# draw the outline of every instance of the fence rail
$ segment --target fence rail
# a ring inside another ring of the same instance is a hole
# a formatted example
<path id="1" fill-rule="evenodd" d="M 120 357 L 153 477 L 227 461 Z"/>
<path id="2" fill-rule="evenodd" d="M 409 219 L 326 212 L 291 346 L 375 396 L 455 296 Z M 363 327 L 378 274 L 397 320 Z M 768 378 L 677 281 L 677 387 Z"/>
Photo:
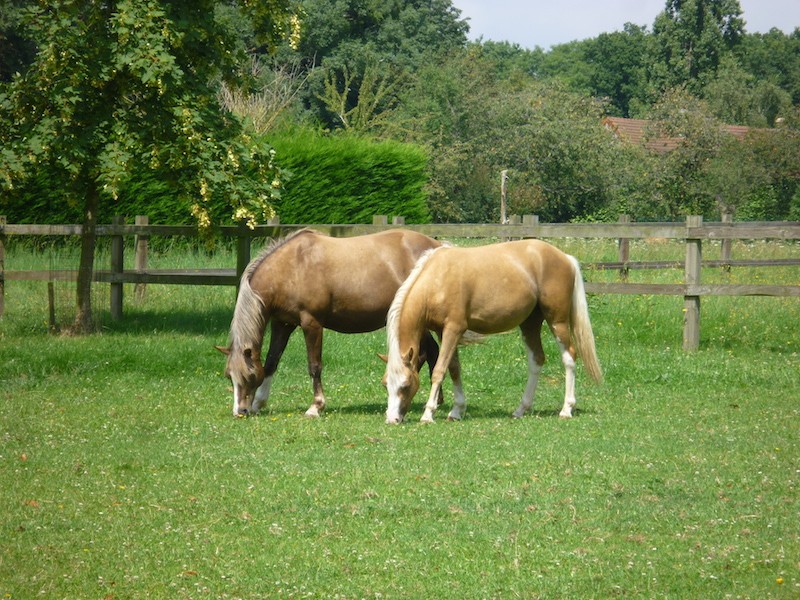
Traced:
<path id="1" fill-rule="evenodd" d="M 761 222 L 733 223 L 728 219 L 721 222 L 704 222 L 702 217 L 690 216 L 683 222 L 659 223 L 632 223 L 624 214 L 618 223 L 590 224 L 544 224 L 534 215 L 526 215 L 507 224 L 438 224 L 406 225 L 402 218 L 395 218 L 391 224 L 385 216 L 375 216 L 373 224 L 315 225 L 311 227 L 334 237 L 348 237 L 376 232 L 401 226 L 437 238 L 593 238 L 618 240 L 619 261 L 585 264 L 586 268 L 619 270 L 623 282 L 587 282 L 586 291 L 591 294 L 675 295 L 684 297 L 684 350 L 693 350 L 699 347 L 700 315 L 700 297 L 705 296 L 769 296 L 800 297 L 800 285 L 701 284 L 700 275 L 703 265 L 730 268 L 736 266 L 800 266 L 799 259 L 747 260 L 731 260 L 729 243 L 734 240 L 800 240 L 800 222 Z M 147 268 L 147 240 L 153 236 L 174 236 L 195 237 L 199 234 L 194 226 L 150 225 L 146 217 L 137 217 L 134 225 L 124 223 L 121 218 L 115 218 L 114 224 L 97 226 L 97 235 L 112 237 L 111 269 L 94 272 L 94 281 L 111 284 L 111 314 L 116 320 L 122 316 L 122 284 L 165 284 L 188 285 L 236 285 L 250 259 L 251 243 L 254 238 L 274 238 L 284 236 L 306 226 L 302 225 L 284 225 L 274 222 L 251 229 L 243 226 L 220 227 L 217 231 L 221 236 L 236 239 L 237 255 L 236 268 L 220 269 L 153 270 Z M 2 313 L 5 281 L 20 280 L 51 281 L 76 280 L 77 271 L 37 271 L 5 270 L 5 239 L 14 236 L 81 236 L 82 225 L 37 225 L 9 224 L 0 216 L 0 317 Z M 686 246 L 685 261 L 629 261 L 629 240 L 654 238 L 683 241 Z M 683 283 L 669 284 L 630 283 L 626 281 L 629 269 L 684 268 Z M 124 237 L 136 236 L 136 268 L 128 271 L 123 268 Z M 718 260 L 702 260 L 702 242 L 713 240 L 722 241 L 722 257 Z"/>

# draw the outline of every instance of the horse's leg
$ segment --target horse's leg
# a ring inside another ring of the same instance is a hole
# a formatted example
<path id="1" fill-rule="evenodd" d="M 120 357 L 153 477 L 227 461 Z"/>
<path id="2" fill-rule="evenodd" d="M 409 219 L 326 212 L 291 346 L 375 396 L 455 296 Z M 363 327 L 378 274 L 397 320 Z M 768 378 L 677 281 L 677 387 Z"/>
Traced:
<path id="1" fill-rule="evenodd" d="M 319 417 L 321 412 L 325 406 L 325 400 L 321 378 L 322 370 L 322 358 L 323 328 L 321 324 L 314 319 L 304 320 L 301 326 L 303 330 L 306 344 L 308 367 L 308 371 L 312 381 L 314 400 L 310 407 L 305 411 L 305 416 L 312 418 Z"/>
<path id="2" fill-rule="evenodd" d="M 560 413 L 560 417 L 569 419 L 572 415 L 572 411 L 576 403 L 575 393 L 576 351 L 572 344 L 567 321 L 559 321 L 550 324 L 553 333 L 558 343 L 561 353 L 562 360 L 565 370 L 565 399 L 564 404 Z"/>
<path id="3" fill-rule="evenodd" d="M 278 367 L 279 362 L 286 347 L 290 336 L 296 328 L 296 326 L 272 320 L 271 325 L 270 343 L 264 365 L 264 381 L 256 391 L 252 407 L 254 414 L 266 405 L 270 394 L 271 386 L 274 375 Z"/>
<path id="4" fill-rule="evenodd" d="M 418 371 L 421 370 L 423 362 L 427 362 L 429 369 L 429 374 L 432 378 L 433 371 L 439 355 L 439 346 L 430 332 L 426 330 L 421 340 L 420 348 L 422 361 L 418 366 Z M 438 403 L 440 407 L 444 400 L 443 391 L 439 389 Z"/>
<path id="5" fill-rule="evenodd" d="M 541 336 L 541 329 L 544 317 L 538 306 L 528 319 L 519 326 L 525 343 L 528 367 L 528 378 L 520 405 L 511 415 L 516 418 L 522 417 L 532 407 L 540 373 L 545 360 L 545 356 L 542 345 Z"/>
<path id="6" fill-rule="evenodd" d="M 433 423 L 433 415 L 438 405 L 438 398 L 444 376 L 457 350 L 457 344 L 464 330 L 451 330 L 445 329 L 442 336 L 438 359 L 433 370 L 431 377 L 431 391 L 422 417 L 420 422 Z"/>
<path id="7" fill-rule="evenodd" d="M 453 407 L 448 415 L 448 420 L 461 420 L 464 415 L 466 407 L 466 402 L 461 379 L 461 370 L 458 350 L 457 348 L 450 362 L 449 371 L 453 383 L 454 393 L 454 398 Z"/>

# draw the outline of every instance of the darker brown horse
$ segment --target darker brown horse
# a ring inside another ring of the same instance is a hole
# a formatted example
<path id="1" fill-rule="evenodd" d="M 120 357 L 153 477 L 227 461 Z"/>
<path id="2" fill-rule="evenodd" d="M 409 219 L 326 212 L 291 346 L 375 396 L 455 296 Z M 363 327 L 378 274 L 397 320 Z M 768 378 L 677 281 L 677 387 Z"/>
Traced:
<path id="1" fill-rule="evenodd" d="M 575 403 L 575 358 L 580 355 L 591 377 L 599 381 L 602 375 L 596 352 L 581 273 L 577 260 L 544 241 L 526 240 L 472 248 L 437 247 L 424 255 L 399 290 L 389 310 L 387 326 L 388 352 L 386 379 L 388 394 L 387 423 L 398 423 L 402 421 L 419 386 L 419 376 L 413 368 L 421 349 L 420 340 L 430 329 L 441 337 L 440 355 L 431 377 L 431 393 L 422 418 L 424 422 L 432 422 L 445 371 L 449 369 L 454 387 L 454 404 L 449 419 L 461 419 L 465 409 L 457 347 L 460 340 L 471 333 L 484 334 L 500 333 L 519 326 L 527 349 L 528 361 L 528 382 L 520 404 L 512 416 L 521 418 L 532 405 L 539 374 L 545 359 L 541 341 L 541 326 L 546 321 L 558 342 L 566 374 L 566 392 L 561 417 L 570 417 Z"/>
<path id="2" fill-rule="evenodd" d="M 323 328 L 345 333 L 373 332 L 385 325 L 387 312 L 396 292 L 423 253 L 442 244 L 414 231 L 396 230 L 349 238 L 332 238 L 310 229 L 304 229 L 274 243 L 248 266 L 242 277 L 230 331 L 229 346 L 217 348 L 227 355 L 226 373 L 233 383 L 233 414 L 239 416 L 257 413 L 267 402 L 273 377 L 291 334 L 300 326 L 305 336 L 309 373 L 313 383 L 313 403 L 305 414 L 310 417 L 318 417 L 326 404 L 321 380 Z M 429 332 L 424 332 L 416 370 L 427 360 L 432 369 L 438 357 L 438 347 Z M 263 366 L 261 362 L 262 345 L 267 322 L 271 325 L 270 343 Z"/>

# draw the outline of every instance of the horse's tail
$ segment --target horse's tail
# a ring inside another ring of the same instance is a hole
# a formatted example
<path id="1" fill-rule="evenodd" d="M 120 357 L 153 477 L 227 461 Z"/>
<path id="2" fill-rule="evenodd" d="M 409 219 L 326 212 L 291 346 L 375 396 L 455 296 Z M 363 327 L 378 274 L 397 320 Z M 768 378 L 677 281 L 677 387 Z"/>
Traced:
<path id="1" fill-rule="evenodd" d="M 578 261 L 574 257 L 570 256 L 574 269 L 574 284 L 572 297 L 571 318 L 571 326 L 573 339 L 577 352 L 593 380 L 599 383 L 603 377 L 602 370 L 597 357 L 593 333 L 589 315 L 588 307 L 582 275 Z"/>

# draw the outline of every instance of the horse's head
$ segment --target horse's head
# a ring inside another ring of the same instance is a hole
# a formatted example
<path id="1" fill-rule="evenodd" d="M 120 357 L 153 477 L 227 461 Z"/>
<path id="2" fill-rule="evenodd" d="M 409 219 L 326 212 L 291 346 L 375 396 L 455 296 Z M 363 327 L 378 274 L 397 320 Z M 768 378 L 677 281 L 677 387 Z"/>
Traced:
<path id="1" fill-rule="evenodd" d="M 227 356 L 225 375 L 230 378 L 233 386 L 233 415 L 238 417 L 257 413 L 260 407 L 254 404 L 254 400 L 257 390 L 264 380 L 264 370 L 261 362 L 259 349 L 251 347 L 239 347 L 233 345 L 229 347 L 215 346 L 218 350 Z"/>
<path id="2" fill-rule="evenodd" d="M 388 394 L 388 402 L 386 420 L 387 424 L 397 424 L 402 422 L 405 415 L 409 409 L 413 398 L 417 392 L 420 384 L 418 365 L 419 359 L 414 348 L 410 348 L 407 352 L 398 358 L 390 356 L 387 362 L 387 367 L 384 379 Z"/>

